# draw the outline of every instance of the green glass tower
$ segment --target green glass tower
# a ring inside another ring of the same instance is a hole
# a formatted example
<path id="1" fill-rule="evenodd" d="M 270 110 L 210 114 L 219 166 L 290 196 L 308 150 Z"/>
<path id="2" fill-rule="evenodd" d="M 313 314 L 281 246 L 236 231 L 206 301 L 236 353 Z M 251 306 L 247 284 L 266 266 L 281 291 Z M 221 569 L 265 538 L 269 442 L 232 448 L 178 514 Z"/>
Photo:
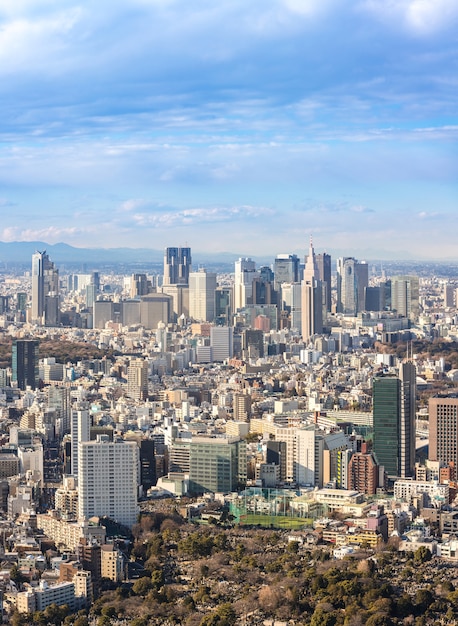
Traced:
<path id="1" fill-rule="evenodd" d="M 399 369 L 399 375 L 391 374 L 384 374 L 375 377 L 373 383 L 373 421 L 374 435 L 373 448 L 378 464 L 384 466 L 387 475 L 392 478 L 413 476 L 415 464 L 415 414 L 416 392 L 416 369 L 413 363 L 407 362 L 401 365 Z"/>

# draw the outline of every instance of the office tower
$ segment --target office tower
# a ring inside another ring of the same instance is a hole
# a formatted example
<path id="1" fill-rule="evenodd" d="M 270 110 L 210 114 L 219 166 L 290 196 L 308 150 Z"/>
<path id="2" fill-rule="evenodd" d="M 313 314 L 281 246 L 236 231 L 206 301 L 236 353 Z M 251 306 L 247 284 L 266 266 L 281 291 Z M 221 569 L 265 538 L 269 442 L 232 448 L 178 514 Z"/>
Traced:
<path id="1" fill-rule="evenodd" d="M 191 493 L 211 492 L 216 493 L 228 493 L 244 486 L 246 482 L 247 472 L 247 465 L 246 442 L 235 437 L 194 437 L 189 444 L 189 488 Z"/>
<path id="2" fill-rule="evenodd" d="M 381 286 L 373 286 L 371 287 L 366 287 L 364 291 L 365 294 L 364 299 L 364 311 L 379 311 L 383 310 L 381 304 Z"/>
<path id="3" fill-rule="evenodd" d="M 287 254 L 278 254 L 274 261 L 274 288 L 277 292 L 283 283 L 299 282 L 299 259 L 296 254 L 291 255 Z"/>
<path id="4" fill-rule="evenodd" d="M 39 379 L 38 365 L 39 357 L 39 344 L 38 340 L 14 340 L 12 347 L 12 381 L 17 383 L 18 388 L 24 390 L 28 387 L 32 389 L 36 389 L 38 385 Z"/>
<path id="5" fill-rule="evenodd" d="M 27 306 L 27 293 L 23 292 L 18 292 L 16 295 L 16 309 L 19 311 L 25 311 Z"/>
<path id="6" fill-rule="evenodd" d="M 173 247 L 166 248 L 164 256 L 164 266 L 163 285 L 183 284 L 188 284 L 189 280 L 189 274 L 191 270 L 192 261 L 191 254 L 191 249 L 188 247 L 181 248 Z"/>
<path id="7" fill-rule="evenodd" d="M 401 316 L 407 317 L 413 320 L 417 320 L 419 313 L 419 281 L 418 277 L 412 276 L 396 276 L 391 278 L 391 309 L 397 312 Z"/>
<path id="8" fill-rule="evenodd" d="M 217 324 L 226 325 L 231 324 L 232 316 L 232 311 L 233 291 L 231 287 L 224 287 L 218 286 L 215 293 L 215 319 Z"/>
<path id="9" fill-rule="evenodd" d="M 429 399 L 429 461 L 438 461 L 441 465 L 446 466 L 453 464 L 455 468 L 458 468 L 458 397 L 436 397 Z"/>
<path id="10" fill-rule="evenodd" d="M 234 312 L 250 304 L 253 304 L 253 280 L 258 274 L 255 262 L 248 258 L 239 258 L 235 263 L 234 286 Z"/>
<path id="11" fill-rule="evenodd" d="M 155 486 L 157 481 L 156 474 L 155 443 L 153 439 L 142 439 L 140 443 L 140 482 L 144 495 L 151 487 Z"/>
<path id="12" fill-rule="evenodd" d="M 79 443 L 89 441 L 90 439 L 90 434 L 91 420 L 88 409 L 80 405 L 76 405 L 71 411 L 71 475 L 76 478 L 78 476 L 79 466 Z"/>
<path id="13" fill-rule="evenodd" d="M 281 306 L 282 310 L 287 311 L 289 315 L 291 329 L 296 330 L 301 334 L 302 332 L 302 288 L 301 283 L 297 282 L 295 283 L 283 283 L 281 287 Z"/>
<path id="14" fill-rule="evenodd" d="M 443 286 L 443 295 L 444 307 L 449 308 L 453 308 L 455 305 L 455 289 L 454 285 L 453 285 L 446 283 Z"/>
<path id="15" fill-rule="evenodd" d="M 398 376 L 391 374 L 384 374 L 375 377 L 373 383 L 373 426 L 374 430 L 373 449 L 377 464 L 384 466 L 387 476 L 406 478 L 414 475 L 415 461 L 415 420 L 416 398 L 416 369 L 413 363 L 407 362 L 400 365 Z"/>
<path id="16" fill-rule="evenodd" d="M 140 324 L 146 329 L 156 329 L 161 321 L 166 325 L 171 321 L 172 307 L 172 297 L 165 294 L 158 293 L 154 293 L 141 297 L 140 306 Z"/>
<path id="17" fill-rule="evenodd" d="M 258 304 L 277 304 L 277 293 L 274 288 L 273 282 L 267 278 L 268 272 L 262 270 L 269 270 L 269 268 L 260 268 L 259 273 L 253 278 L 251 302 L 253 305 Z"/>
<path id="18" fill-rule="evenodd" d="M 364 291 L 368 284 L 368 265 L 364 262 L 359 262 L 355 259 L 351 257 L 338 258 L 337 265 L 337 311 L 349 315 L 355 316 L 359 312 L 364 310 Z"/>
<path id="19" fill-rule="evenodd" d="M 130 284 L 130 297 L 133 298 L 146 295 L 152 290 L 151 281 L 149 281 L 146 274 L 143 273 L 139 274 L 132 274 Z"/>
<path id="20" fill-rule="evenodd" d="M 78 507 L 79 517 L 106 516 L 125 526 L 130 527 L 136 522 L 138 512 L 137 495 L 139 472 L 139 449 L 136 442 L 119 440 L 111 442 L 106 435 L 99 435 L 96 441 L 84 441 L 79 443 L 78 454 L 79 458 L 78 475 L 79 500 Z"/>
<path id="21" fill-rule="evenodd" d="M 32 298 L 31 321 L 39 325 L 54 326 L 59 323 L 59 274 L 53 263 L 50 261 L 46 251 L 41 252 L 37 251 L 32 256 Z"/>
<path id="22" fill-rule="evenodd" d="M 233 328 L 228 326 L 212 326 L 210 330 L 210 345 L 212 349 L 212 361 L 221 362 L 233 357 Z"/>
<path id="23" fill-rule="evenodd" d="M 127 396 L 136 400 L 146 400 L 148 396 L 148 361 L 140 358 L 131 359 L 131 360 L 127 368 Z"/>
<path id="24" fill-rule="evenodd" d="M 245 329 L 242 334 L 242 349 L 244 358 L 260 358 L 264 357 L 264 333 L 262 330 L 254 329 Z"/>
<path id="25" fill-rule="evenodd" d="M 203 268 L 196 272 L 189 273 L 189 313 L 191 318 L 197 321 L 203 321 L 212 322 L 215 318 L 215 295 L 217 284 L 217 278 L 216 273 L 208 272 Z"/>
<path id="26" fill-rule="evenodd" d="M 323 294 L 322 283 L 320 279 L 315 257 L 312 241 L 310 241 L 310 247 L 304 271 L 304 276 L 301 287 L 302 291 L 301 306 L 301 330 L 304 341 L 308 341 L 312 336 L 323 332 Z"/>
<path id="27" fill-rule="evenodd" d="M 329 312 L 331 311 L 332 300 L 331 295 L 331 256 L 326 253 L 322 253 L 315 256 L 317 269 L 318 269 L 318 276 L 321 281 L 323 285 L 323 290 L 325 310 Z"/>

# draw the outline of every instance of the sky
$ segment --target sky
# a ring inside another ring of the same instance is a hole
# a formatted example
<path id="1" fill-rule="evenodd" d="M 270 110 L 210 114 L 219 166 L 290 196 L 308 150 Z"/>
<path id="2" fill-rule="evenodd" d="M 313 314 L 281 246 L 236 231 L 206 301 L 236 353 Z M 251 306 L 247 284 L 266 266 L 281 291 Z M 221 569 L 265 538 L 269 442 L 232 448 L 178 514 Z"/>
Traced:
<path id="1" fill-rule="evenodd" d="M 142 247 L 156 249 L 187 244 L 195 251 L 259 256 L 280 253 L 306 253 L 311 235 L 316 250 L 368 259 L 458 259 L 458 2 L 454 0 L 211 0 L 94 0 L 1 0 L 0 13 L 0 241 L 64 242 L 77 247 Z"/>

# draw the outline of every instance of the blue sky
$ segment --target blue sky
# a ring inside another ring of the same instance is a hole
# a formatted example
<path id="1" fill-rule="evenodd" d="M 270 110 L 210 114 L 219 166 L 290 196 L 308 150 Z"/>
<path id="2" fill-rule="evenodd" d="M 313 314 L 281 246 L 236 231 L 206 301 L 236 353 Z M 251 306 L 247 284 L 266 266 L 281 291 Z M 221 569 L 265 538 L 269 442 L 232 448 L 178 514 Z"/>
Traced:
<path id="1" fill-rule="evenodd" d="M 1 0 L 0 13 L 0 241 L 40 240 L 49 243 L 65 242 L 79 247 L 162 247 L 188 243 L 194 250 L 259 255 L 305 251 L 312 233 L 316 249 L 368 258 L 457 258 L 458 208 L 458 3 L 454 0 L 249 0 L 105 0 L 74 2 L 67 0 Z"/>

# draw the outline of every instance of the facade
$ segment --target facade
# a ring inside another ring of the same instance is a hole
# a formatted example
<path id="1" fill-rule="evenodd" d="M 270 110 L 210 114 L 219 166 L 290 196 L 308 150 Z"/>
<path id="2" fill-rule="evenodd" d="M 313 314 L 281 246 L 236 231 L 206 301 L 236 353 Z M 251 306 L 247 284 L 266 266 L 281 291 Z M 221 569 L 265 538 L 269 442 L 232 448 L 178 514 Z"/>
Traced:
<path id="1" fill-rule="evenodd" d="M 79 517 L 90 518 L 94 516 L 106 516 L 125 526 L 131 527 L 136 521 L 138 512 L 137 497 L 139 478 L 139 450 L 136 442 L 117 440 L 112 443 L 106 435 L 98 435 L 96 441 L 84 441 L 79 443 L 78 452 L 79 460 L 78 465 Z"/>
<path id="2" fill-rule="evenodd" d="M 233 328 L 229 326 L 212 326 L 210 330 L 210 343 L 212 350 L 212 360 L 216 362 L 221 362 L 233 357 Z"/>
<path id="3" fill-rule="evenodd" d="M 71 412 L 71 475 L 76 478 L 78 477 L 79 457 L 79 443 L 91 440 L 90 439 L 90 433 L 91 421 L 88 409 L 80 405 L 76 405 Z"/>
<path id="4" fill-rule="evenodd" d="M 419 279 L 415 276 L 394 276 L 391 280 L 391 309 L 396 311 L 398 315 L 415 320 L 418 318 L 419 310 Z"/>
<path id="5" fill-rule="evenodd" d="M 208 272 L 204 269 L 201 269 L 197 272 L 191 272 L 189 275 L 189 315 L 193 320 L 212 322 L 215 318 L 215 295 L 217 284 L 217 280 L 216 273 Z"/>
<path id="6" fill-rule="evenodd" d="M 301 324 L 301 330 L 304 341 L 310 340 L 312 336 L 323 332 L 323 296 L 322 283 L 319 278 L 319 274 L 312 242 L 310 242 L 310 246 L 304 272 L 304 277 L 302 283 L 302 294 L 301 311 L 302 315 Z"/>
<path id="7" fill-rule="evenodd" d="M 399 377 L 392 374 L 382 375 L 375 377 L 373 383 L 373 413 L 374 443 L 373 450 L 378 464 L 383 466 L 388 476 L 393 478 L 398 477 L 404 478 L 413 476 L 415 468 L 415 419 L 416 397 L 416 368 L 412 363 L 406 362 L 399 367 Z"/>
<path id="8" fill-rule="evenodd" d="M 45 251 L 41 252 L 37 251 L 32 256 L 32 299 L 31 320 L 34 324 L 49 326 L 56 326 L 59 322 L 59 275 L 58 271 L 50 260 Z"/>
<path id="9" fill-rule="evenodd" d="M 455 469 L 458 467 L 458 397 L 445 397 L 441 398 L 430 398 L 429 403 L 429 460 L 438 462 L 442 465 L 454 464 Z"/>
<path id="10" fill-rule="evenodd" d="M 189 284 L 189 274 L 191 270 L 192 261 L 191 252 L 191 248 L 187 247 L 169 247 L 165 249 L 164 258 L 164 264 L 163 285 Z"/>
<path id="11" fill-rule="evenodd" d="M 332 284 L 331 283 L 331 256 L 326 253 L 322 253 L 315 256 L 316 260 L 316 264 L 318 271 L 318 276 L 323 285 L 324 303 L 326 311 L 330 312 L 332 304 L 331 291 Z"/>
<path id="12" fill-rule="evenodd" d="M 204 492 L 223 493 L 234 491 L 243 486 L 246 482 L 247 463 L 246 442 L 237 438 L 221 437 L 195 437 L 189 444 L 189 476 L 191 493 L 200 493 Z"/>
<path id="13" fill-rule="evenodd" d="M 253 304 L 253 282 L 258 273 L 256 269 L 256 263 L 249 258 L 239 258 L 235 263 L 234 286 L 234 312 L 247 306 L 248 305 Z"/>
<path id="14" fill-rule="evenodd" d="M 300 266 L 299 258 L 294 254 L 278 254 L 274 261 L 274 289 L 278 292 L 283 283 L 299 282 L 299 264 Z"/>
<path id="15" fill-rule="evenodd" d="M 37 514 L 37 527 L 43 530 L 46 536 L 53 540 L 57 547 L 74 551 L 83 539 L 90 543 L 94 542 L 105 543 L 106 531 L 104 526 L 90 524 L 87 520 L 78 522 L 74 520 L 69 521 L 60 517 L 56 512 L 41 514 Z"/>
<path id="16" fill-rule="evenodd" d="M 39 344 L 38 340 L 14 340 L 12 348 L 12 381 L 17 383 L 18 389 L 25 390 L 28 386 L 32 389 L 36 389 L 38 384 L 39 376 L 39 372 L 38 368 L 39 362 Z"/>
<path id="17" fill-rule="evenodd" d="M 352 455 L 348 463 L 348 481 L 347 488 L 368 495 L 375 495 L 378 485 L 378 468 L 372 455 L 373 454 L 358 452 Z"/>
<path id="18" fill-rule="evenodd" d="M 364 310 L 364 305 L 365 289 L 368 285 L 368 265 L 365 263 L 361 263 L 352 257 L 342 257 L 337 260 L 337 311 L 347 315 L 356 316 L 358 312 Z"/>
<path id="19" fill-rule="evenodd" d="M 127 396 L 136 400 L 146 400 L 148 396 L 148 361 L 138 358 L 133 358 L 130 362 L 127 368 Z"/>

